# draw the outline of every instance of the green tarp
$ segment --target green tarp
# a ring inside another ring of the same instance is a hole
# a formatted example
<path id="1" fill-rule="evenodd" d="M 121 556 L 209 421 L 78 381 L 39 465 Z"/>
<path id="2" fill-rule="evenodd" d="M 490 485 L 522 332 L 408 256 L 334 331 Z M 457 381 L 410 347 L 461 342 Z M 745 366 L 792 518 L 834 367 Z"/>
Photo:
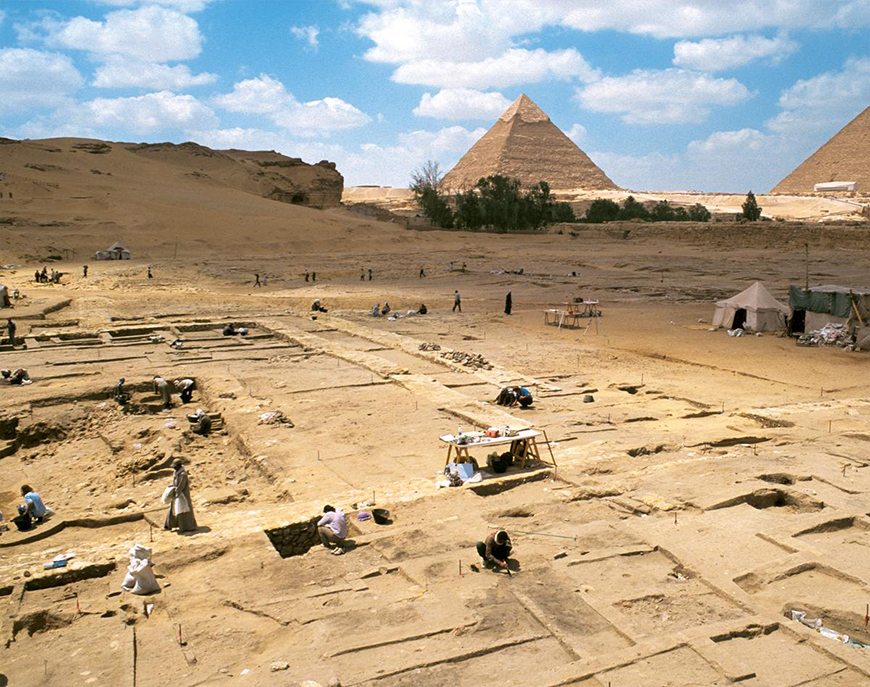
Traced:
<path id="1" fill-rule="evenodd" d="M 792 285 L 789 289 L 789 304 L 792 310 L 804 310 L 810 312 L 828 314 L 842 318 L 848 318 L 852 312 L 850 296 L 854 296 L 861 316 L 866 322 L 870 307 L 870 293 L 864 290 L 858 290 L 851 295 L 848 289 L 837 287 L 819 287 L 825 290 L 805 290 Z"/>
<path id="2" fill-rule="evenodd" d="M 828 292 L 806 291 L 795 286 L 791 286 L 789 290 L 789 305 L 794 310 L 805 310 L 813 312 L 830 314 L 839 317 L 848 317 L 851 311 L 851 303 L 849 294 L 840 292 Z"/>

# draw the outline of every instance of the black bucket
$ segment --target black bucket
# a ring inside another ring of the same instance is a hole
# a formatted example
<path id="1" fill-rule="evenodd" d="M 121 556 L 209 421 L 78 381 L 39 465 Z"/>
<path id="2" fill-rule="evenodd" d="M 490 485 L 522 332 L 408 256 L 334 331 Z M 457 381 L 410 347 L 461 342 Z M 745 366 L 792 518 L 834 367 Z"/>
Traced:
<path id="1" fill-rule="evenodd" d="M 375 522 L 380 525 L 387 525 L 392 524 L 392 519 L 390 518 L 390 514 L 389 510 L 381 508 L 376 508 L 372 510 L 372 515 Z"/>

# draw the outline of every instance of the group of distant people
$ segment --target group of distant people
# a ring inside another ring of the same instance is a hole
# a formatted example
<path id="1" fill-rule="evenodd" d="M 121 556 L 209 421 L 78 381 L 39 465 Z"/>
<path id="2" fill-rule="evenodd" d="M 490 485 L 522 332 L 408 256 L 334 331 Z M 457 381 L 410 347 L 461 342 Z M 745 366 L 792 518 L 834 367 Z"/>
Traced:
<path id="1" fill-rule="evenodd" d="M 49 274 L 46 266 L 44 266 L 41 271 L 37 269 L 34 274 L 35 283 L 48 283 L 59 284 L 61 279 L 62 273 L 52 268 Z"/>
<path id="2" fill-rule="evenodd" d="M 385 301 L 382 307 L 378 302 L 372 307 L 371 316 L 375 317 L 384 316 L 388 316 L 392 310 L 388 302 Z M 407 315 L 424 315 L 428 313 L 428 307 L 422 302 L 418 309 L 414 310 L 408 310 Z"/>

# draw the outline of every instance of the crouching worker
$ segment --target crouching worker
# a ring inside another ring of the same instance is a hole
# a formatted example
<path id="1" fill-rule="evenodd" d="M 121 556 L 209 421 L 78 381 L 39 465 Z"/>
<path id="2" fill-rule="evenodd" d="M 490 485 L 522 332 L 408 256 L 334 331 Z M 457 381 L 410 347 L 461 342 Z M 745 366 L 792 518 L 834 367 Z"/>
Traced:
<path id="1" fill-rule="evenodd" d="M 332 505 L 326 505 L 323 509 L 324 514 L 317 524 L 317 531 L 323 546 L 332 550 L 333 555 L 341 555 L 345 553 L 345 541 L 347 534 L 347 526 L 345 514 L 336 510 Z"/>
<path id="2" fill-rule="evenodd" d="M 38 493 L 29 485 L 24 484 L 21 488 L 21 493 L 25 503 L 23 504 L 27 512 L 35 524 L 42 523 L 44 519 L 50 516 L 53 512 L 46 506 Z"/>
<path id="3" fill-rule="evenodd" d="M 533 401 L 533 396 L 527 388 L 523 387 L 517 387 L 517 400 L 519 404 L 522 408 L 526 408 L 532 405 Z"/>
<path id="4" fill-rule="evenodd" d="M 498 530 L 490 533 L 484 542 L 478 542 L 476 546 L 478 553 L 482 559 L 485 567 L 493 567 L 508 570 L 508 558 L 512 550 L 512 545 L 509 537 L 506 531 L 502 530 Z"/>
<path id="5" fill-rule="evenodd" d="M 209 415 L 200 408 L 193 414 L 187 416 L 189 421 L 191 424 L 191 430 L 193 433 L 205 436 L 210 433 L 212 426 L 212 421 Z"/>
<path id="6" fill-rule="evenodd" d="M 325 313 L 329 311 L 325 308 L 324 308 L 320 298 L 314 300 L 311 307 L 311 311 L 316 312 L 321 312 Z"/>
<path id="7" fill-rule="evenodd" d="M 13 385 L 17 385 L 30 384 L 32 380 L 30 378 L 27 370 L 23 368 L 18 368 L 14 370 L 3 369 L 0 373 L 6 382 Z"/>
<path id="8" fill-rule="evenodd" d="M 497 405 L 510 407 L 519 404 L 522 408 L 526 408 L 532 405 L 533 401 L 532 395 L 528 389 L 524 387 L 515 386 L 511 387 L 506 387 L 502 388 L 496 400 Z"/>

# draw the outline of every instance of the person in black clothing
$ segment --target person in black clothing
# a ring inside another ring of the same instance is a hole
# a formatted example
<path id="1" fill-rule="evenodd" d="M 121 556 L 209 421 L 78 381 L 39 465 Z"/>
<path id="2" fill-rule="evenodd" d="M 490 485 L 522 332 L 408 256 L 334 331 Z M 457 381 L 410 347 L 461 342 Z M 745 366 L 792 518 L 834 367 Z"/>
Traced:
<path id="1" fill-rule="evenodd" d="M 505 301 L 505 308 L 504 313 L 507 315 L 511 315 L 512 305 L 512 296 L 511 291 L 508 291 Z"/>
<path id="2" fill-rule="evenodd" d="M 18 515 L 11 520 L 19 531 L 27 531 L 33 528 L 33 520 L 29 511 L 25 505 L 18 505 L 17 507 Z"/>
<path id="3" fill-rule="evenodd" d="M 14 347 L 15 343 L 16 324 L 14 322 L 11 318 L 7 319 L 6 327 L 8 335 L 10 345 Z"/>

